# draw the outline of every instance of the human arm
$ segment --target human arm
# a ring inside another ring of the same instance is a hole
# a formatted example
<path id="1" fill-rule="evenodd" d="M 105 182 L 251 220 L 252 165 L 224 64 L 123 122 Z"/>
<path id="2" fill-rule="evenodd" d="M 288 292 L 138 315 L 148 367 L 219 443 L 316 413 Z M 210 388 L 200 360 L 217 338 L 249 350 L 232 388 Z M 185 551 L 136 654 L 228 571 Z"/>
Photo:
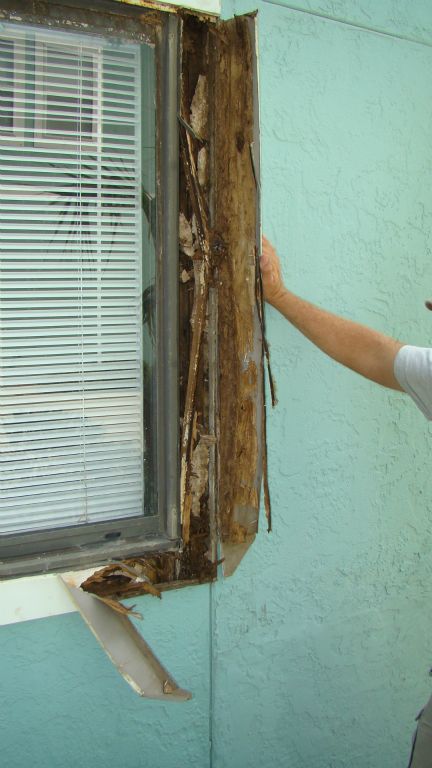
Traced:
<path id="1" fill-rule="evenodd" d="M 335 315 L 306 301 L 289 291 L 283 283 L 279 259 L 274 248 L 267 239 L 263 237 L 263 247 L 261 265 L 264 298 L 307 338 L 329 356 L 338 362 L 367 378 L 388 388 L 403 391 L 394 373 L 394 361 L 403 344 L 368 327 Z"/>

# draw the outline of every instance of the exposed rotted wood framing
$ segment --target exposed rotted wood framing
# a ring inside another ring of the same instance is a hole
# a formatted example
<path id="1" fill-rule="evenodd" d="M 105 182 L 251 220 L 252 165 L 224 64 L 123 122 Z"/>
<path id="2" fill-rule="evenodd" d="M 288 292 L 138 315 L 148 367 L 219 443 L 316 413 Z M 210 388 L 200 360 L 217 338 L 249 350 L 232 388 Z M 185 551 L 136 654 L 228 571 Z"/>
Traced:
<path id="1" fill-rule="evenodd" d="M 256 278 L 259 229 L 257 198 L 257 170 L 253 156 L 259 157 L 255 125 L 254 21 L 247 16 L 225 22 L 215 37 L 213 50 L 214 94 L 215 167 L 214 192 L 214 228 L 223 234 L 226 248 L 218 268 L 219 319 L 218 328 L 220 401 L 219 480 L 218 506 L 222 553 L 226 561 L 225 573 L 232 572 L 257 532 L 262 467 L 263 389 L 261 329 L 256 301 Z"/>
<path id="2" fill-rule="evenodd" d="M 211 150 L 210 109 L 208 94 L 209 66 L 209 25 L 195 16 L 184 15 L 181 20 L 181 31 L 180 134 L 181 157 L 180 168 L 180 217 L 181 309 L 181 327 L 188 326 L 187 337 L 181 338 L 180 345 L 189 350 L 183 371 L 181 457 L 180 482 L 180 499 L 184 556 L 195 562 L 201 555 L 203 574 L 216 577 L 216 566 L 211 552 L 208 473 L 210 449 L 216 435 L 210 433 L 209 392 L 208 327 L 208 307 L 209 285 L 212 273 L 212 240 L 209 209 L 210 178 L 208 157 Z M 191 280 L 184 280 L 187 274 Z"/>
<path id="3" fill-rule="evenodd" d="M 183 19 L 182 24 L 183 55 L 180 97 L 181 174 L 184 185 L 181 198 L 180 213 L 183 225 L 191 234 L 189 253 L 193 275 L 193 302 L 190 321 L 192 327 L 183 415 L 181 447 L 180 494 L 182 518 L 182 536 L 185 546 L 189 545 L 191 529 L 191 516 L 200 517 L 202 512 L 200 500 L 207 490 L 208 461 L 204 457 L 208 450 L 208 441 L 213 437 L 208 435 L 208 405 L 203 377 L 207 372 L 208 364 L 204 336 L 208 305 L 209 283 L 212 270 L 212 258 L 210 238 L 209 209 L 206 193 L 208 189 L 208 162 L 201 159 L 209 153 L 208 65 L 208 38 L 206 26 L 195 19 L 193 26 Z M 197 451 L 204 455 L 200 462 L 194 461 Z M 192 55 L 196 70 L 193 74 L 189 59 Z"/>
<path id="4" fill-rule="evenodd" d="M 209 444 L 216 443 L 217 467 L 210 465 L 210 477 L 217 476 L 217 490 L 214 498 L 226 574 L 232 572 L 255 536 L 257 530 L 262 470 L 266 468 L 264 400 L 263 395 L 263 314 L 257 258 L 259 246 L 259 139 L 257 129 L 257 87 L 254 20 L 250 16 L 211 25 L 185 15 L 183 19 L 183 55 L 180 123 L 182 167 L 187 195 L 182 197 L 181 217 L 185 231 L 189 231 L 189 255 L 194 275 L 194 300 L 191 319 L 192 329 L 183 422 L 181 492 L 183 539 L 186 545 L 193 542 L 192 522 L 211 527 L 211 504 L 206 490 L 209 480 Z M 213 382 L 209 366 L 208 343 L 215 321 L 217 325 L 217 382 Z M 212 421 L 212 401 L 206 381 L 217 384 L 218 393 L 213 435 L 207 425 Z M 270 528 L 270 500 L 266 481 L 265 501 Z"/>

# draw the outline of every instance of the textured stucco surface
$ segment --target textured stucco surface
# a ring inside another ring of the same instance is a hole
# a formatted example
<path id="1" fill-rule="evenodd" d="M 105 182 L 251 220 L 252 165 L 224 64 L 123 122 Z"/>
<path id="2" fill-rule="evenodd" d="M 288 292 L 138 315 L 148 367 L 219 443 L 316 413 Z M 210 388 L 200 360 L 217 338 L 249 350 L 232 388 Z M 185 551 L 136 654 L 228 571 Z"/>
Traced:
<path id="1" fill-rule="evenodd" d="M 373 29 L 389 35 L 412 39 L 421 42 L 432 43 L 431 10 L 429 0 L 301 0 L 267 0 L 280 6 L 325 17 L 332 21 L 355 25 L 365 29 Z M 236 0 L 241 3 L 245 0 Z"/>
<path id="2" fill-rule="evenodd" d="M 406 397 L 379 389 L 328 361 L 270 310 L 268 324 L 280 404 L 270 416 L 269 443 L 275 531 L 269 537 L 263 530 L 236 574 L 227 582 L 164 595 L 162 602 L 147 598 L 138 601 L 144 614 L 143 633 L 182 685 L 194 690 L 195 700 L 181 706 L 139 701 L 112 668 L 76 614 L 0 628 L 0 725 L 1 763 L 11 768 L 102 768 L 107 762 L 127 768 L 207 768 L 404 768 L 415 714 L 431 690 L 432 492 L 430 481 L 431 428 Z M 432 291 L 431 235 L 432 105 L 429 94 L 432 71 L 432 48 L 391 35 L 432 39 L 432 11 L 426 2 L 338 2 L 304 3 L 313 11 L 388 31 L 383 35 L 265 2 L 259 5 L 261 64 L 264 229 L 278 246 L 291 287 L 308 298 L 414 344 L 432 343 L 432 320 L 421 304 Z M 226 12 L 248 9 L 244 1 L 224 7 Z"/>

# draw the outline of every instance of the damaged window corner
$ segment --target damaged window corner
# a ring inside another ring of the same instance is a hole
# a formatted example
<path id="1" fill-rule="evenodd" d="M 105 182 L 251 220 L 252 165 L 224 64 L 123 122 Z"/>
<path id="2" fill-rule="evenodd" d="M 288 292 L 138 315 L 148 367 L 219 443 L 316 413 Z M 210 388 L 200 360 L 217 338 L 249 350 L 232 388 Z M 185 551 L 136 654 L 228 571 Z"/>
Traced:
<path id="1" fill-rule="evenodd" d="M 213 581 L 222 560 L 225 576 L 233 572 L 256 536 L 263 476 L 265 506 L 270 526 L 265 429 L 264 356 L 268 357 L 258 259 L 260 245 L 258 104 L 254 18 L 248 15 L 225 22 L 183 11 L 169 12 L 106 0 L 90 0 L 85 11 L 80 0 L 46 0 L 41 17 L 31 0 L 6 0 L 0 11 L 0 57 L 7 64 L 3 83 L 8 115 L 0 124 L 0 163 L 6 174 L 0 184 L 6 204 L 1 214 L 3 357 L 3 456 L 7 472 L 0 493 L 0 574 L 3 578 L 94 566 L 96 570 L 75 588 L 126 614 L 111 602 L 148 593 L 158 597 L 164 590 Z M 29 274 L 38 282 L 38 299 L 25 282 Z M 22 224 L 21 210 L 26 210 L 32 231 Z"/>

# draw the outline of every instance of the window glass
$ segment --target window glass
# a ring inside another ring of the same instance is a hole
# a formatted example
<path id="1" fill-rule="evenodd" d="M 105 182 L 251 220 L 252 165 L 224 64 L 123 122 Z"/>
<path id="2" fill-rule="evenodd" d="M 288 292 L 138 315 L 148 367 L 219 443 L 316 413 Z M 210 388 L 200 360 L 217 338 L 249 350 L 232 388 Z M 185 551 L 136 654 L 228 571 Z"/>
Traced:
<path id="1" fill-rule="evenodd" d="M 154 49 L 149 45 L 116 42 L 106 39 L 20 26 L 19 36 L 13 24 L 4 24 L 5 37 L 0 49 L 5 65 L 0 95 L 6 107 L 0 129 L 11 120 L 11 82 L 15 83 L 12 108 L 24 113 L 22 145 L 0 131 L 0 386 L 0 536 L 72 526 L 86 526 L 156 514 L 155 460 L 156 359 L 155 274 L 155 80 Z M 19 71 L 10 72 L 13 62 L 12 47 L 19 50 Z"/>
<path id="2" fill-rule="evenodd" d="M 4 38 L 0 38 L 0 131 L 5 130 L 9 130 L 13 128 L 13 106 L 14 52 L 14 45 L 12 41 Z"/>
<path id="3" fill-rule="evenodd" d="M 90 140 L 97 137 L 97 116 L 101 85 L 98 76 L 98 64 L 101 58 L 99 52 L 94 52 L 86 46 L 68 45 L 63 46 L 42 42 L 36 49 L 36 92 L 42 107 L 39 114 L 39 128 L 43 134 L 72 141 L 76 138 Z"/>

